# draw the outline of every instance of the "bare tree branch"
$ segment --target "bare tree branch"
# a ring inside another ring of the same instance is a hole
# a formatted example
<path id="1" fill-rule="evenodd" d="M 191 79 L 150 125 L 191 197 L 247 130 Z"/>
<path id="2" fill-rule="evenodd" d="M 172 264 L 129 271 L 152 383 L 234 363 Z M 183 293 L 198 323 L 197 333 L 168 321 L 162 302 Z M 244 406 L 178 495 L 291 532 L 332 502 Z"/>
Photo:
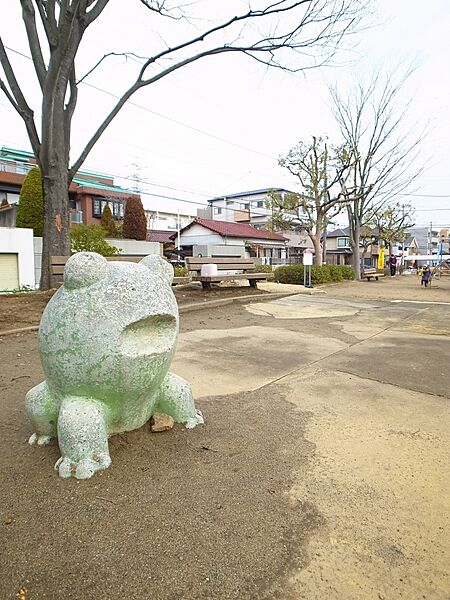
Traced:
<path id="1" fill-rule="evenodd" d="M 82 82 L 97 69 L 104 60 L 111 56 L 116 56 L 133 57 L 137 59 L 145 60 L 147 59 L 132 52 L 119 52 L 121 53 L 113 52 L 109 52 L 99 59 L 95 65 L 82 77 L 76 82 L 78 86 Z"/>
<path id="2" fill-rule="evenodd" d="M 22 118 L 25 124 L 33 150 L 38 157 L 40 146 L 40 142 L 34 120 L 34 113 L 27 103 L 16 78 L 8 57 L 1 36 L 0 38 L 0 62 L 10 89 L 8 90 L 3 80 L 0 87 L 5 92 L 6 96 L 14 108 Z"/>
<path id="3" fill-rule="evenodd" d="M 46 70 L 43 57 L 39 38 L 36 25 L 35 14 L 34 8 L 31 0 L 20 0 L 22 6 L 23 20 L 26 28 L 28 40 L 32 58 L 36 73 L 41 89 L 43 89 L 46 75 Z"/>

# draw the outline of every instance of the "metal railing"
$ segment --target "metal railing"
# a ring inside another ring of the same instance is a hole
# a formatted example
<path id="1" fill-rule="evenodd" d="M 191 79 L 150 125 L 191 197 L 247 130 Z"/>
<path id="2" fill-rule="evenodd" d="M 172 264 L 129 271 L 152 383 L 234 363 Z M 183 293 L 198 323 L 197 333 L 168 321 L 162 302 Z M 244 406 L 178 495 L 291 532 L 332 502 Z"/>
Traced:
<path id="1" fill-rule="evenodd" d="M 31 164 L 18 161 L 12 161 L 0 159 L 0 172 L 7 172 L 25 175 L 34 167 L 37 166 Z"/>
<path id="2" fill-rule="evenodd" d="M 75 210 L 70 212 L 70 219 L 72 224 L 83 224 L 83 211 L 79 210 Z"/>

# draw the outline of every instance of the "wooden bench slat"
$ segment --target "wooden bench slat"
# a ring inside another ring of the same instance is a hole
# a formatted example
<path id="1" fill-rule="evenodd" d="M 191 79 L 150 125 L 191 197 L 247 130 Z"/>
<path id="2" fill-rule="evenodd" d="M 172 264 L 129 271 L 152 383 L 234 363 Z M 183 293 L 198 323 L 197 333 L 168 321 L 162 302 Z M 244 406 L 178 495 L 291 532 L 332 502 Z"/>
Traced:
<path id="1" fill-rule="evenodd" d="M 186 260 L 187 265 L 200 264 L 200 265 L 213 263 L 219 265 L 219 264 L 228 263 L 250 264 L 254 264 L 253 260 L 248 258 L 236 257 L 231 256 L 229 257 L 187 257 Z"/>
<path id="2" fill-rule="evenodd" d="M 233 263 L 228 264 L 223 264 L 217 265 L 217 271 L 254 271 L 256 265 L 252 264 L 247 266 L 245 265 L 241 265 Z M 203 265 L 199 265 L 197 266 L 189 266 L 188 269 L 191 272 L 199 272 L 200 274 Z"/>
<path id="3" fill-rule="evenodd" d="M 52 275 L 62 275 L 65 267 L 62 265 L 52 265 L 51 267 L 51 271 Z"/>
<path id="4" fill-rule="evenodd" d="M 244 279 L 242 280 L 251 279 L 256 279 L 263 280 L 269 278 L 271 278 L 271 274 L 249 273 L 243 274 L 232 274 L 228 275 L 206 276 L 193 276 L 192 279 L 194 281 L 203 281 L 218 282 L 226 280 L 228 281 L 231 280 Z"/>

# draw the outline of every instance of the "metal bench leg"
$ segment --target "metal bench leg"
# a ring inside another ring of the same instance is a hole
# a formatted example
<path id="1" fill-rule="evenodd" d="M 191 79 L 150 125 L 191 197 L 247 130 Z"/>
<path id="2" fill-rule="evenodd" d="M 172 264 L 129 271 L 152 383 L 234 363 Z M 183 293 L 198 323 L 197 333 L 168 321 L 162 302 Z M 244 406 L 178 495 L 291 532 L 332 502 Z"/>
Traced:
<path id="1" fill-rule="evenodd" d="M 200 282 L 202 283 L 203 290 L 207 290 L 210 291 L 211 289 L 211 283 L 209 282 L 204 281 Z"/>

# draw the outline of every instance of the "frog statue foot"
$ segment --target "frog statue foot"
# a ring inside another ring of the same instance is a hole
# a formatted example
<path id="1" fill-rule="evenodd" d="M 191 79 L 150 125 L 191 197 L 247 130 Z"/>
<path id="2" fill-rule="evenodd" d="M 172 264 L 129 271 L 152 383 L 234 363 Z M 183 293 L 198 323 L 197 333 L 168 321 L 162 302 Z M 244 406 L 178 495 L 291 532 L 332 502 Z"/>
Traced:
<path id="1" fill-rule="evenodd" d="M 56 437 L 62 454 L 54 467 L 62 478 L 88 479 L 97 471 L 108 468 L 111 463 L 108 446 L 108 437 L 113 434 L 139 428 L 149 420 L 154 412 L 164 412 L 172 416 L 176 422 L 184 422 L 188 428 L 203 423 L 203 417 L 195 407 L 190 386 L 184 379 L 167 372 L 175 350 L 178 331 L 178 308 L 171 286 L 174 268 L 159 256 L 146 256 L 138 264 L 122 261 L 108 261 L 98 254 L 81 252 L 68 259 L 64 272 L 64 284 L 51 299 L 42 316 L 39 332 L 38 343 L 46 380 L 29 391 L 26 397 L 26 409 L 35 430 L 28 443 L 43 446 Z"/>
<path id="2" fill-rule="evenodd" d="M 91 477 L 96 471 L 108 468 L 111 463 L 108 446 L 108 428 L 104 412 L 100 404 L 86 398 L 66 398 L 61 405 L 58 422 L 58 441 L 62 456 L 54 466 L 62 478 L 76 477 L 78 479 L 86 479 Z"/>

